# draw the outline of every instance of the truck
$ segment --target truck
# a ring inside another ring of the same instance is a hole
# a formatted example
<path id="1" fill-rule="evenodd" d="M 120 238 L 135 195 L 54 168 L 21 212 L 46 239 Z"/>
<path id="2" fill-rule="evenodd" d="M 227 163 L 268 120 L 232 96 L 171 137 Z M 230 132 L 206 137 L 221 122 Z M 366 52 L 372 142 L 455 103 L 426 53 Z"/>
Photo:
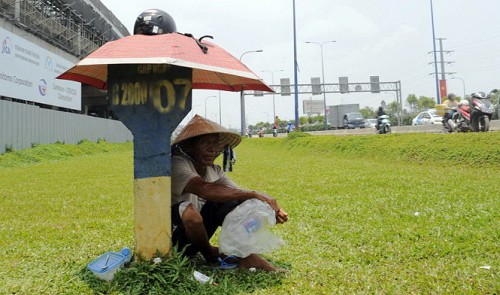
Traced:
<path id="1" fill-rule="evenodd" d="M 343 104 L 341 105 L 335 105 L 329 106 L 328 120 L 332 129 L 339 129 L 348 128 L 353 129 L 357 127 L 361 128 L 365 128 L 365 121 L 363 117 L 360 112 L 359 104 Z"/>

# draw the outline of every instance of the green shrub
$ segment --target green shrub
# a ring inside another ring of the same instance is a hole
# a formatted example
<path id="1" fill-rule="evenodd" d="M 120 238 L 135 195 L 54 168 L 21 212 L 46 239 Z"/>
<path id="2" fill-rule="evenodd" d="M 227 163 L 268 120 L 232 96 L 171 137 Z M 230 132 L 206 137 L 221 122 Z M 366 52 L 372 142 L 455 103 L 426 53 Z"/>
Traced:
<path id="1" fill-rule="evenodd" d="M 14 150 L 12 145 L 6 145 L 5 148 L 5 152 L 8 153 L 13 152 Z"/>
<path id="2" fill-rule="evenodd" d="M 312 135 L 311 134 L 302 132 L 303 131 L 295 131 L 288 133 L 287 138 L 287 139 L 292 140 L 298 138 L 304 137 L 308 137 Z"/>
<path id="3" fill-rule="evenodd" d="M 329 156 L 337 156 L 373 159 L 384 161 L 407 161 L 415 163 L 431 162 L 437 165 L 470 165 L 491 167 L 500 164 L 500 137 L 498 132 L 480 133 L 438 134 L 392 134 L 381 136 L 374 135 L 352 136 L 306 136 L 300 132 L 292 132 L 282 143 L 284 148 L 293 150 L 300 149 L 305 149 Z M 259 141 L 249 141 L 253 145 L 259 145 Z M 277 142 L 281 139 L 273 139 Z"/>
<path id="4" fill-rule="evenodd" d="M 99 154 L 99 153 L 129 149 L 133 146 L 132 142 L 121 144 L 112 144 L 102 141 L 100 143 L 96 143 L 86 140 L 81 140 L 77 145 L 59 143 L 51 144 L 36 144 L 33 148 L 16 151 L 10 151 L 0 156 L 0 167 L 14 167 L 16 166 L 61 160 L 73 157 L 85 155 Z"/>

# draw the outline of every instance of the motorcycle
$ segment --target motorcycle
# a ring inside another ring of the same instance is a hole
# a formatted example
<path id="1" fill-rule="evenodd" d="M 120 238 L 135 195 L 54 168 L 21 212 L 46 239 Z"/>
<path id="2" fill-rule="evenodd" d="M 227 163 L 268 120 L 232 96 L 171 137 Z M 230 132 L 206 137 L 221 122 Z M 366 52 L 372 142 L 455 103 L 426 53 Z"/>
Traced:
<path id="1" fill-rule="evenodd" d="M 273 128 L 272 134 L 273 132 L 273 137 L 277 137 L 278 135 L 278 129 L 277 128 Z"/>
<path id="2" fill-rule="evenodd" d="M 264 129 L 263 128 L 259 128 L 258 133 L 259 138 L 263 138 L 264 136 Z"/>
<path id="3" fill-rule="evenodd" d="M 457 107 L 453 109 L 453 113 L 450 118 L 445 123 L 445 129 L 449 132 L 467 132 L 471 130 L 471 122 L 470 105 L 467 100 L 461 100 Z"/>
<path id="4" fill-rule="evenodd" d="M 487 95 L 483 92 L 479 92 L 473 93 L 471 97 L 472 101 L 472 105 L 470 114 L 471 130 L 474 132 L 485 132 L 489 131 L 490 123 L 494 111 L 494 107 L 492 104 L 490 99 L 491 95 L 497 92 L 495 88 Z"/>
<path id="5" fill-rule="evenodd" d="M 389 116 L 387 115 L 383 115 L 378 117 L 379 126 L 378 131 L 379 134 L 387 134 L 391 133 L 391 129 L 390 125 Z"/>

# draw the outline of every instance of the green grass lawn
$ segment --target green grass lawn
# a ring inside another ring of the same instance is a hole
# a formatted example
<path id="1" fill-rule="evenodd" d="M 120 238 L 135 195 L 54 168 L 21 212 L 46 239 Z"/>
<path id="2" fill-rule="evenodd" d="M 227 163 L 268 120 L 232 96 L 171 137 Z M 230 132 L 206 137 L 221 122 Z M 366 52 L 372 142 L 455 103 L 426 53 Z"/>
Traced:
<path id="1" fill-rule="evenodd" d="M 161 264 L 138 263 L 120 272 L 112 283 L 98 281 L 86 268 L 87 263 L 106 251 L 117 251 L 126 246 L 133 248 L 133 171 L 132 144 L 84 143 L 77 145 L 48 145 L 0 156 L 0 294 L 143 294 L 149 292 L 163 294 L 497 294 L 500 290 L 499 274 L 500 208 L 500 133 L 466 134 L 415 134 L 379 136 L 294 136 L 287 138 L 246 138 L 236 150 L 238 160 L 230 176 L 243 187 L 263 191 L 277 198 L 290 215 L 290 221 L 274 230 L 287 242 L 286 246 L 265 257 L 290 271 L 286 274 L 216 270 L 197 261 L 187 262 L 177 255 Z M 194 268 L 213 277 L 217 285 L 202 285 L 190 279 Z"/>

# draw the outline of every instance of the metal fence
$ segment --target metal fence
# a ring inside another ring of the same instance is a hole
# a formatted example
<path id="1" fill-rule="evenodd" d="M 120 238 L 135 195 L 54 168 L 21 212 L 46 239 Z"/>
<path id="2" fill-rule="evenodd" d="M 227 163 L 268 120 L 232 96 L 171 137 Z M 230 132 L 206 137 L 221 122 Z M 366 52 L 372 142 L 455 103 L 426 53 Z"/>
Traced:
<path id="1" fill-rule="evenodd" d="M 100 118 L 77 114 L 45 109 L 32 105 L 0 100 L 0 155 L 9 150 L 19 150 L 29 148 L 36 144 L 48 144 L 59 142 L 70 144 L 75 144 L 84 139 L 95 142 L 101 139 L 111 142 L 124 142 L 133 140 L 132 133 L 119 121 Z"/>

